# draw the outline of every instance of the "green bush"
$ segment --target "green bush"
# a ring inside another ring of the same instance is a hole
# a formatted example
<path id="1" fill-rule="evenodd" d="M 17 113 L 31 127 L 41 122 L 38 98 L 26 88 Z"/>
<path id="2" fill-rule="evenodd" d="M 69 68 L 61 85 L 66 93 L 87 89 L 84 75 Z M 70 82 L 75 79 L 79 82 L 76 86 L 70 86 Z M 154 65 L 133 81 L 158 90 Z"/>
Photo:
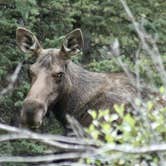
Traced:
<path id="1" fill-rule="evenodd" d="M 126 109 L 125 109 L 124 105 L 114 105 L 114 110 L 99 110 L 98 112 L 94 111 L 89 111 L 89 114 L 93 117 L 93 122 L 86 131 L 92 136 L 92 138 L 98 141 L 100 146 L 116 145 L 120 145 L 120 144 L 124 145 L 124 152 L 125 150 L 125 146 L 131 146 L 136 148 L 156 144 L 163 144 L 166 140 L 166 133 L 165 122 L 166 108 L 162 106 L 157 107 L 158 98 L 154 98 L 154 100 L 146 102 L 135 99 L 135 103 L 137 106 L 137 110 L 133 110 L 127 113 Z M 98 163 L 99 165 L 103 163 L 103 161 L 107 161 L 106 163 L 110 166 L 123 165 L 127 166 L 144 163 L 156 166 L 160 165 L 160 160 L 159 153 L 149 153 L 141 154 L 143 153 L 134 154 L 112 151 L 101 152 L 98 157 L 94 160 L 95 159 L 87 159 L 87 163 Z M 119 153 L 119 157 L 111 160 L 107 160 L 107 156 L 118 155 Z M 164 88 L 161 86 L 160 90 L 163 94 Z M 166 153 L 162 153 L 163 158 L 166 158 Z"/>

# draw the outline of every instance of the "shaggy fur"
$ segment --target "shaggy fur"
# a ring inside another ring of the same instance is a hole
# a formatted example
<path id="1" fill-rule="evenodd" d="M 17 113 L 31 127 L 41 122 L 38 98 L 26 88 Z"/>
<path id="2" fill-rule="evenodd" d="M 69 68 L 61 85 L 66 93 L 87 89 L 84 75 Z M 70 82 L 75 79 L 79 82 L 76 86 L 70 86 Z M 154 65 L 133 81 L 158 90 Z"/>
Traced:
<path id="1" fill-rule="evenodd" d="M 32 127 L 39 127 L 41 124 L 44 116 L 49 109 L 52 109 L 61 119 L 65 119 L 65 114 L 69 114 L 75 116 L 82 125 L 87 126 L 91 123 L 91 118 L 87 112 L 90 109 L 96 110 L 108 108 L 112 110 L 114 104 L 132 105 L 137 93 L 137 89 L 131 83 L 128 78 L 124 73 L 109 73 L 111 74 L 91 72 L 84 69 L 80 66 L 75 64 L 70 60 L 70 56 L 74 55 L 77 51 L 77 48 L 81 47 L 83 44 L 81 31 L 77 29 L 66 36 L 67 41 L 63 43 L 61 49 L 43 49 L 34 35 L 29 31 L 23 28 L 19 28 L 17 31 L 17 42 L 20 49 L 25 52 L 31 52 L 38 57 L 36 61 L 30 68 L 32 77 L 31 88 L 25 100 L 24 101 L 23 108 L 21 112 L 21 118 L 23 126 Z M 27 41 L 31 39 L 31 43 Z"/>

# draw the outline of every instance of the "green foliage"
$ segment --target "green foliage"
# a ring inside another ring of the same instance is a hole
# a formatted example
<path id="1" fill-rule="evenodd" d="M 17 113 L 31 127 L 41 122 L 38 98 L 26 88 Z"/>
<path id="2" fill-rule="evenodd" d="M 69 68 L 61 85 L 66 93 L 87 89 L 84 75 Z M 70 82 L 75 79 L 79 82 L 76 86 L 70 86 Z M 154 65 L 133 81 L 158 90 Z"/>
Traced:
<path id="1" fill-rule="evenodd" d="M 115 72 L 123 70 L 118 66 L 117 65 L 113 60 L 104 60 L 97 62 L 94 60 L 94 61 L 88 64 L 87 68 L 92 71 L 99 72 L 103 71 L 104 72 Z"/>
<path id="2" fill-rule="evenodd" d="M 121 144 L 130 145 L 134 147 L 140 147 L 153 144 L 159 142 L 161 143 L 166 141 L 166 132 L 165 123 L 166 108 L 162 107 L 159 109 L 155 109 L 156 102 L 155 100 L 147 102 L 144 107 L 137 99 L 135 104 L 138 106 L 137 110 L 132 109 L 132 112 L 140 111 L 139 112 L 136 117 L 135 114 L 127 113 L 124 105 L 114 105 L 114 110 L 110 111 L 111 110 L 99 110 L 98 112 L 94 111 L 89 111 L 89 113 L 93 119 L 93 122 L 86 131 L 93 137 L 93 139 L 100 140 L 100 144 L 104 146 L 105 145 L 112 145 Z M 124 166 L 133 165 L 143 162 L 143 161 L 155 166 L 159 165 L 159 159 L 157 154 L 154 153 L 150 154 L 144 154 L 142 157 L 142 154 L 129 155 L 129 154 L 124 155 L 119 158 L 108 161 L 110 166 L 121 165 L 126 165 Z M 105 156 L 114 154 L 115 152 L 110 151 L 104 153 L 99 157 L 95 160 L 88 159 L 88 163 L 102 163 L 102 158 L 108 158 Z M 162 86 L 159 90 L 163 93 L 164 89 Z M 162 154 L 165 155 L 166 157 L 166 154 Z"/>
<path id="3" fill-rule="evenodd" d="M 16 155 L 20 155 L 27 154 L 27 152 L 31 152 L 30 155 L 36 154 L 40 154 L 47 150 L 48 149 L 47 146 L 45 146 L 33 141 L 21 140 L 23 141 L 15 141 L 7 142 L 2 144 L 2 143 L 0 144 L 1 154 L 5 155 L 14 153 Z"/>

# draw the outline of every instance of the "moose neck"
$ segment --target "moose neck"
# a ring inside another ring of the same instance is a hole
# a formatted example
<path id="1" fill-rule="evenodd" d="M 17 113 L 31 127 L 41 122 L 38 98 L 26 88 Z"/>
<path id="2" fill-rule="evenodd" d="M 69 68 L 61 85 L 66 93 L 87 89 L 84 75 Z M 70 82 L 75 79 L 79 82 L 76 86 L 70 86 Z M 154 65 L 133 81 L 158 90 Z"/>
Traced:
<path id="1" fill-rule="evenodd" d="M 65 112 L 75 114 L 73 113 L 78 111 L 76 110 L 80 110 L 87 109 L 84 107 L 90 107 L 86 104 L 91 102 L 89 101 L 94 101 L 97 95 L 98 97 L 99 93 L 101 93 L 103 88 L 104 88 L 106 80 L 104 74 L 92 72 L 90 72 L 77 65 L 72 62 L 69 62 L 67 70 L 67 73 L 71 82 L 71 86 L 70 91 L 63 95 L 63 96 L 59 102 Z"/>

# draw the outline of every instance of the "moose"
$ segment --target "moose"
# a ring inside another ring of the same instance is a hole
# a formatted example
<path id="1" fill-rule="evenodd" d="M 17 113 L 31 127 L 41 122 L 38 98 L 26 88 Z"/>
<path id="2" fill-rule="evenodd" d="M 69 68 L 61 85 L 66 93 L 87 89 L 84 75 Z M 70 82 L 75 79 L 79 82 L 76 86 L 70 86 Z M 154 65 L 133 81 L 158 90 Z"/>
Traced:
<path id="1" fill-rule="evenodd" d="M 129 80 L 125 73 L 103 73 L 91 72 L 72 62 L 71 57 L 77 55 L 79 51 L 83 48 L 84 42 L 82 33 L 80 29 L 76 29 L 67 34 L 64 39 L 59 49 L 54 48 L 44 49 L 39 42 L 36 36 L 29 30 L 20 26 L 16 31 L 16 41 L 19 48 L 25 53 L 30 53 L 36 57 L 36 62 L 30 66 L 31 83 L 31 87 L 24 101 L 20 116 L 22 126 L 29 128 L 37 128 L 41 126 L 44 117 L 48 111 L 52 110 L 61 120 L 65 122 L 65 115 L 68 114 L 74 116 L 83 126 L 87 126 L 91 123 L 92 119 L 88 112 L 89 109 L 95 110 L 104 109 L 112 109 L 114 104 L 122 104 L 126 105 L 133 102 L 135 98 L 137 93 L 137 89 Z"/>

